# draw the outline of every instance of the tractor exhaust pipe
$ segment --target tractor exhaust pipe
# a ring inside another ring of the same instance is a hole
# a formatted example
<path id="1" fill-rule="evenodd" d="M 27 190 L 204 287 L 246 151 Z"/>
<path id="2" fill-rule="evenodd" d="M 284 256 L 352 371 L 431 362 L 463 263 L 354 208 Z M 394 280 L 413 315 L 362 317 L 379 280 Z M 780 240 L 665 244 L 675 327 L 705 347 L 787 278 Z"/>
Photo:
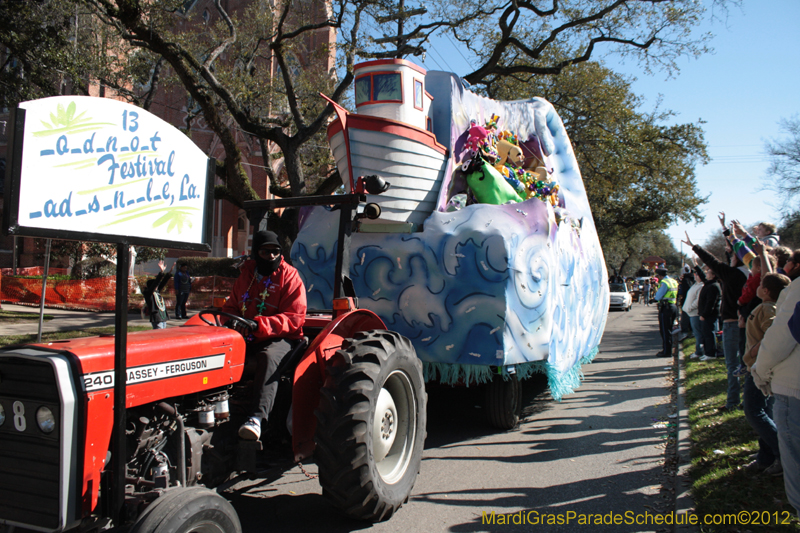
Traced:
<path id="1" fill-rule="evenodd" d="M 186 467 L 185 444 L 185 433 L 184 420 L 175 407 L 165 402 L 160 402 L 158 406 L 164 413 L 172 417 L 177 423 L 177 427 L 179 435 L 178 452 L 178 481 L 182 487 L 186 487 Z"/>

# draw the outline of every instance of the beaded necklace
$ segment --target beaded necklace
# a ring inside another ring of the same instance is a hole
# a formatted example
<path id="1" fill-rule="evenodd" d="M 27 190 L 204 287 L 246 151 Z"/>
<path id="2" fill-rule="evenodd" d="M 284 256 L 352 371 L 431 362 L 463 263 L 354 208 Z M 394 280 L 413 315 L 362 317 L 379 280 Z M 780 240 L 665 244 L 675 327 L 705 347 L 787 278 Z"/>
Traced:
<path id="1" fill-rule="evenodd" d="M 260 302 L 257 306 L 258 315 L 256 316 L 263 314 L 266 304 L 266 300 L 269 298 L 270 294 L 269 290 L 273 283 L 270 277 L 262 276 L 262 280 L 266 277 L 267 281 L 263 290 L 258 295 Z M 257 270 L 254 270 L 254 274 L 249 285 L 242 298 L 241 311 L 243 317 L 247 307 L 247 301 L 250 297 L 250 290 L 252 287 L 258 276 Z"/>

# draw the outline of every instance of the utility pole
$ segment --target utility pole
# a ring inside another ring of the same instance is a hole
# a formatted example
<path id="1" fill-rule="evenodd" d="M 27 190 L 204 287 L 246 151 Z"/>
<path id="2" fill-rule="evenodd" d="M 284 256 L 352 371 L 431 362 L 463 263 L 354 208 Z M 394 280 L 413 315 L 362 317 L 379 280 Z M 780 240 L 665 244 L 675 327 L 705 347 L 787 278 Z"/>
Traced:
<path id="1" fill-rule="evenodd" d="M 382 24 L 397 20 L 397 34 L 394 36 L 384 36 L 383 38 L 373 39 L 376 44 L 389 43 L 395 43 L 395 49 L 384 52 L 369 54 L 376 59 L 387 58 L 401 59 L 405 56 L 409 55 L 413 55 L 417 56 L 422 55 L 425 51 L 421 45 L 415 46 L 409 44 L 410 41 L 424 38 L 422 34 L 416 31 L 409 34 L 404 34 L 404 23 L 406 19 L 427 13 L 427 9 L 423 7 L 410 10 L 405 10 L 405 0 L 399 0 L 396 11 L 391 11 L 385 16 L 376 18 L 376 21 Z"/>

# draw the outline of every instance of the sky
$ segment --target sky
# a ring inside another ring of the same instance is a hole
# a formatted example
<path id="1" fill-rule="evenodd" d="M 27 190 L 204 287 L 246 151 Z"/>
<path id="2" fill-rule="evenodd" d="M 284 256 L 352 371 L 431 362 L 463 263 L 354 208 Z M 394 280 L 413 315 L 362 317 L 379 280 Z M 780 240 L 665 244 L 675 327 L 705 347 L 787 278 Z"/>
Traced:
<path id="1" fill-rule="evenodd" d="M 697 187 L 700 195 L 709 199 L 700 209 L 705 221 L 699 224 L 680 222 L 667 230 L 677 249 L 687 253 L 689 248 L 680 242 L 687 230 L 693 242 L 702 244 L 715 232 L 721 230 L 717 214 L 723 210 L 729 219 L 737 219 L 747 226 L 762 221 L 780 223 L 779 202 L 774 191 L 768 189 L 767 170 L 770 164 L 765 152 L 765 142 L 782 137 L 778 121 L 800 114 L 800 0 L 743 0 L 741 8 L 731 8 L 726 18 L 720 21 L 705 21 L 697 30 L 715 34 L 709 45 L 715 52 L 695 58 L 679 60 L 679 71 L 669 79 L 664 71 L 648 75 L 632 61 L 623 66 L 611 57 L 604 62 L 616 71 L 636 77 L 631 89 L 646 100 L 642 111 L 651 111 L 661 97 L 660 109 L 675 111 L 674 123 L 693 123 L 702 118 L 711 163 L 696 167 Z M 429 70 L 450 70 L 462 76 L 470 72 L 466 58 L 450 41 L 444 40 L 428 53 L 422 65 Z"/>

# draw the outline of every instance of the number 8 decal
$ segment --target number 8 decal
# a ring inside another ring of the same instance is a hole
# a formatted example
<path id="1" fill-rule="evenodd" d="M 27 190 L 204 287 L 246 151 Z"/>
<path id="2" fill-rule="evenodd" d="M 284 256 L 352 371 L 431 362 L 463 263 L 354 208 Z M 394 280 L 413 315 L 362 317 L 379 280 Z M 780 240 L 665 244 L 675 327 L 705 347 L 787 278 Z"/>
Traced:
<path id="1" fill-rule="evenodd" d="M 13 403 L 14 423 L 16 429 L 21 432 L 25 431 L 26 427 L 25 410 L 24 404 L 18 400 Z"/>

